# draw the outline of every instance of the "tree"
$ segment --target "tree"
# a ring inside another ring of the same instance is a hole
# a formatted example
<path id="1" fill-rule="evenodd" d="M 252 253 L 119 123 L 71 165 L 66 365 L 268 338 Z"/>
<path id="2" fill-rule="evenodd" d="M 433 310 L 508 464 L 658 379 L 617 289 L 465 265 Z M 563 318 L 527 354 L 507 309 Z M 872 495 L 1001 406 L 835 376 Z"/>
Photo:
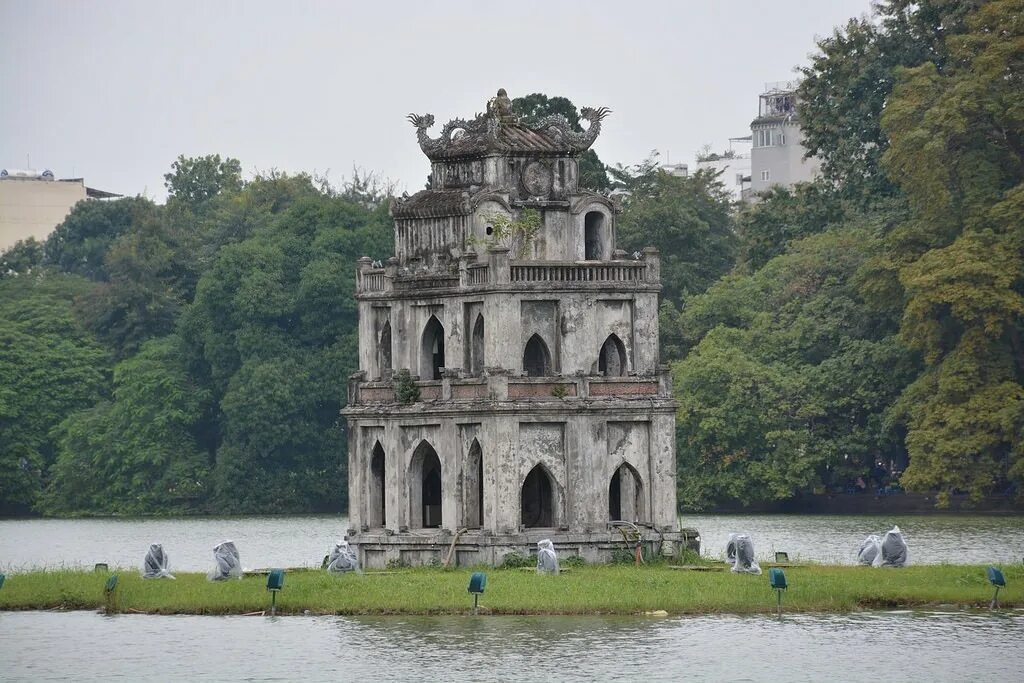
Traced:
<path id="1" fill-rule="evenodd" d="M 0 511 L 25 513 L 33 507 L 46 479 L 46 473 L 55 456 L 55 445 L 51 431 L 70 412 L 91 406 L 104 395 L 110 364 L 107 352 L 76 322 L 71 309 L 72 300 L 88 288 L 90 283 L 78 276 L 45 272 L 0 280 L 0 438 Z"/>
<path id="2" fill-rule="evenodd" d="M 798 88 L 801 126 L 808 155 L 821 158 L 824 177 L 836 185 L 846 197 L 868 202 L 879 196 L 892 194 L 895 190 L 880 161 L 890 142 L 880 124 L 881 115 L 888 102 L 899 68 L 930 62 L 942 69 L 947 58 L 946 36 L 964 31 L 964 17 L 979 4 L 979 0 L 883 0 L 874 5 L 875 17 L 854 19 L 817 44 L 820 52 L 812 57 L 810 65 L 800 69 L 802 80 Z"/>
<path id="3" fill-rule="evenodd" d="M 786 187 L 776 186 L 763 193 L 758 202 L 742 206 L 736 219 L 740 245 L 739 262 L 751 270 L 757 270 L 774 257 L 784 252 L 789 244 L 804 237 L 826 231 L 829 226 L 839 224 L 846 215 L 842 203 L 831 189 L 823 184 L 817 183 L 802 183 L 791 189 Z"/>
<path id="4" fill-rule="evenodd" d="M 512 111 L 530 125 L 545 117 L 554 114 L 562 115 L 576 132 L 582 132 L 579 113 L 575 105 L 567 98 L 559 96 L 549 97 L 541 93 L 535 93 L 512 100 Z M 593 149 L 588 149 L 579 158 L 579 188 L 597 192 L 607 192 L 611 187 L 604 164 Z"/>
<path id="5" fill-rule="evenodd" d="M 712 282 L 731 268 L 734 259 L 736 243 L 731 214 L 731 197 L 718 180 L 718 174 L 701 170 L 689 177 L 681 178 L 659 171 L 650 180 L 650 186 L 630 197 L 618 222 L 618 243 L 628 251 L 639 250 L 649 245 L 660 249 L 662 261 L 661 274 L 663 300 L 675 302 L 686 294 L 704 291 Z"/>
<path id="6" fill-rule="evenodd" d="M 884 246 L 869 220 L 857 219 L 823 233 L 792 242 L 787 250 L 751 274 L 733 273 L 711 286 L 706 293 L 689 297 L 678 319 L 690 353 L 673 366 L 676 396 L 680 404 L 678 436 L 680 499 L 694 509 L 728 500 L 750 502 L 790 498 L 824 488 L 841 490 L 858 476 L 866 477 L 876 459 L 905 461 L 900 428 L 885 419 L 886 412 L 920 369 L 915 358 L 896 339 L 898 312 L 874 309 L 864 304 L 861 271 Z"/>
<path id="7" fill-rule="evenodd" d="M 28 274 L 43 265 L 44 259 L 44 253 L 43 244 L 32 237 L 15 242 L 16 243 L 0 254 L 0 279 Z"/>
<path id="8" fill-rule="evenodd" d="M 196 207 L 223 193 L 236 192 L 242 188 L 241 165 L 237 159 L 228 157 L 222 160 L 219 153 L 200 157 L 186 157 L 182 154 L 172 165 L 172 171 L 164 175 L 165 185 L 168 191 L 169 201 L 181 202 L 189 206 Z"/>
<path id="9" fill-rule="evenodd" d="M 900 332 L 904 344 L 923 353 L 927 370 L 908 388 L 893 417 L 906 425 L 911 462 L 904 479 L 908 487 L 940 490 L 943 505 L 954 491 L 966 491 L 975 502 L 988 492 L 1019 486 L 1024 479 L 1024 192 L 1024 31 L 1020 21 L 1024 8 L 1023 0 L 1001 0 L 985 4 L 967 19 L 968 33 L 946 37 L 946 68 L 930 62 L 903 71 L 881 122 L 892 143 L 883 158 L 886 168 L 907 195 L 915 214 L 908 227 L 889 244 L 907 298 Z"/>
<path id="10" fill-rule="evenodd" d="M 76 273 L 95 281 L 104 281 L 109 278 L 105 266 L 105 258 L 112 244 L 125 233 L 129 232 L 134 224 L 156 214 L 158 208 L 147 199 L 138 197 L 106 201 L 80 201 L 46 240 L 44 248 L 46 263 L 51 264 L 65 272 Z"/>
<path id="11" fill-rule="evenodd" d="M 137 354 L 115 366 L 113 401 L 102 401 L 88 409 L 68 416 L 55 431 L 59 450 L 41 506 L 47 514 L 90 513 L 118 514 L 179 513 L 199 510 L 208 494 L 209 455 L 200 448 L 195 435 L 209 407 L 209 393 L 189 377 L 178 337 L 172 336 L 147 342 Z"/>

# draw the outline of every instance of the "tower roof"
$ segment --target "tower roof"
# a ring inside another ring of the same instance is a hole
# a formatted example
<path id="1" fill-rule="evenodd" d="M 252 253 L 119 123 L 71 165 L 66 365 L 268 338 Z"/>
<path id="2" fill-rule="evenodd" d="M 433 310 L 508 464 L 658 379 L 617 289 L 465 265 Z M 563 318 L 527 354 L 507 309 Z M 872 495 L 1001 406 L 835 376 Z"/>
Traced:
<path id="1" fill-rule="evenodd" d="M 502 88 L 495 97 L 488 101 L 486 113 L 476 115 L 472 120 L 454 119 L 445 124 L 438 138 L 430 138 L 426 131 L 435 124 L 433 114 L 411 114 L 407 117 L 416 128 L 418 141 L 422 151 L 432 161 L 500 155 L 528 154 L 533 155 L 567 156 L 585 151 L 594 143 L 600 131 L 602 120 L 611 112 L 606 108 L 581 108 L 581 118 L 591 122 L 586 131 L 576 132 L 562 114 L 549 115 L 531 125 L 523 121 L 512 112 L 510 100 Z"/>

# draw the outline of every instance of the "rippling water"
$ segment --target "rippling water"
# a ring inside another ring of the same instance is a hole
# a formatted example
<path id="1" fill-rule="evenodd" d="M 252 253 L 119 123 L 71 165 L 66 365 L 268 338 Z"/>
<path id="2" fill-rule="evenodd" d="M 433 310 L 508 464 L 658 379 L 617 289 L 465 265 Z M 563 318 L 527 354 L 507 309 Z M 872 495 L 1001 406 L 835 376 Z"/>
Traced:
<path id="1" fill-rule="evenodd" d="M 695 617 L 664 619 L 552 617 L 431 617 L 411 618 L 287 617 L 281 618 L 118 615 L 109 617 L 87 612 L 67 613 L 0 613 L 0 677 L 7 681 L 168 680 L 506 681 L 510 680 L 697 681 L 964 681 L 1017 680 L 1024 669 L 1024 612 L 980 613 L 902 612 L 770 617 Z"/>
<path id="2" fill-rule="evenodd" d="M 207 571 L 212 565 L 212 546 L 225 539 L 235 540 L 246 568 L 318 566 L 336 538 L 343 536 L 349 524 L 345 516 L 314 516 L 146 519 L 0 520 L 0 570 L 9 572 L 38 567 L 90 567 L 98 561 L 121 567 L 140 566 L 150 542 L 161 542 L 170 556 L 173 571 Z M 706 554 L 722 557 L 729 532 L 751 533 L 758 558 L 772 557 L 775 551 L 788 551 L 790 558 L 835 563 L 852 563 L 860 543 L 868 533 L 882 533 L 897 523 L 905 534 L 913 563 L 988 563 L 1019 562 L 1024 556 L 1024 518 L 995 516 L 894 516 L 890 517 L 797 515 L 690 515 L 682 517 L 682 523 L 700 530 Z"/>

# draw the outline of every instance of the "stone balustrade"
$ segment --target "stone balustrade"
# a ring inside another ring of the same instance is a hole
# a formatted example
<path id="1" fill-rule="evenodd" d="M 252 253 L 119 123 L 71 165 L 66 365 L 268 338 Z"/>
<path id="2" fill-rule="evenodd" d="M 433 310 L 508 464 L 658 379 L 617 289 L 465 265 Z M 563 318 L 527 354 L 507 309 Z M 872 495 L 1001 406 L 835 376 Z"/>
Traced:
<path id="1" fill-rule="evenodd" d="M 671 388 L 666 377 L 602 377 L 598 376 L 560 377 L 514 377 L 500 373 L 490 376 L 457 379 L 449 377 L 439 380 L 422 380 L 415 382 L 420 391 L 420 402 L 446 401 L 479 401 L 483 399 L 498 401 L 521 401 L 595 399 L 643 399 L 671 397 Z M 353 376 L 349 396 L 350 405 L 394 404 L 396 400 L 393 385 L 387 380 L 366 381 L 360 376 Z"/>

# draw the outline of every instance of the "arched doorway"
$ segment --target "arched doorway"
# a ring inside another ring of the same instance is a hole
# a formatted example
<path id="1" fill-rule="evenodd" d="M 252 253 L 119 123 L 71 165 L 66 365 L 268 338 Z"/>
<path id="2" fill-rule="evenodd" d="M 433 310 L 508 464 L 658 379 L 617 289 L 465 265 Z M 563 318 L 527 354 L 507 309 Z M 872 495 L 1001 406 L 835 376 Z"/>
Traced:
<path id="1" fill-rule="evenodd" d="M 378 348 L 378 357 L 380 373 L 381 378 L 385 376 L 386 372 L 392 369 L 392 336 L 390 322 L 386 320 L 380 334 Z"/>
<path id="2" fill-rule="evenodd" d="M 555 527 L 555 488 L 550 475 L 542 465 L 538 464 L 530 472 L 524 481 L 521 491 L 521 524 L 525 527 Z"/>
<path id="3" fill-rule="evenodd" d="M 605 219 L 604 214 L 598 211 L 586 212 L 584 219 L 584 223 L 585 229 L 584 234 L 585 260 L 601 260 L 604 256 L 604 232 L 603 228 Z"/>
<path id="4" fill-rule="evenodd" d="M 445 367 L 444 328 L 436 316 L 431 316 L 425 327 L 422 338 L 420 375 L 422 379 L 441 379 L 441 369 Z"/>
<path id="5" fill-rule="evenodd" d="M 534 334 L 528 341 L 525 348 L 523 356 L 523 370 L 529 376 L 547 376 L 551 374 L 551 357 L 547 346 L 543 340 L 538 334 Z"/>
<path id="6" fill-rule="evenodd" d="M 410 528 L 437 528 L 442 526 L 442 474 L 440 460 L 434 448 L 427 441 L 422 441 L 414 453 L 411 461 L 409 475 Z"/>
<path id="7" fill-rule="evenodd" d="M 474 376 L 478 376 L 482 373 L 484 366 L 484 318 L 482 314 L 478 314 L 473 329 L 470 350 L 470 371 Z"/>
<path id="8" fill-rule="evenodd" d="M 612 477 L 609 486 L 609 520 L 614 521 L 643 521 L 645 516 L 643 490 L 642 482 L 638 473 L 629 463 L 624 463 L 617 468 Z"/>
<path id="9" fill-rule="evenodd" d="M 601 348 L 599 357 L 598 366 L 599 372 L 605 376 L 621 376 L 625 375 L 627 371 L 626 354 L 625 348 L 622 342 L 615 334 L 611 334 L 605 341 Z"/>
<path id="10" fill-rule="evenodd" d="M 372 528 L 380 528 L 386 526 L 386 495 L 385 454 L 379 440 L 375 445 L 371 454 L 368 499 L 368 514 L 367 525 Z"/>
<path id="11" fill-rule="evenodd" d="M 464 473 L 464 525 L 469 528 L 480 528 L 484 526 L 483 502 L 483 467 L 482 450 L 477 439 L 474 439 L 469 450 Z"/>

